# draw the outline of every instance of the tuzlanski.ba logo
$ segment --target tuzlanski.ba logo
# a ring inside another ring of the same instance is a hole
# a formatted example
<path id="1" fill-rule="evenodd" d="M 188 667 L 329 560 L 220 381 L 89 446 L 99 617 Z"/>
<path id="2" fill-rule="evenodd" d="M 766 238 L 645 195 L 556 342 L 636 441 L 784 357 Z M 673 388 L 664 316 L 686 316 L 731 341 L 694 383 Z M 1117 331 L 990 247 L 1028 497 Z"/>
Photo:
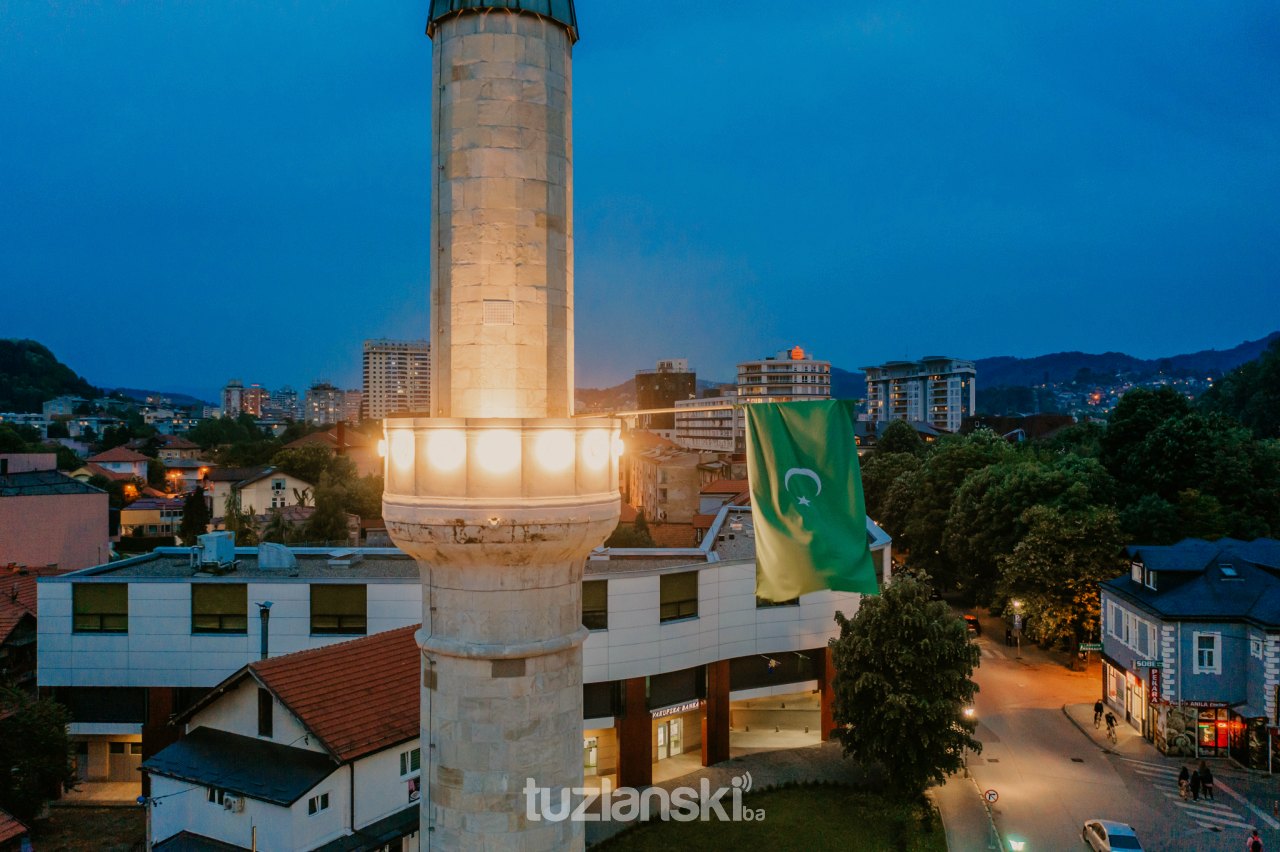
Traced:
<path id="1" fill-rule="evenodd" d="M 549 788 L 537 786 L 534 779 L 528 778 L 523 790 L 526 802 L 526 817 L 533 822 L 546 821 L 551 822 L 646 821 L 657 818 L 666 821 L 763 821 L 766 810 L 743 807 L 742 796 L 752 788 L 750 772 L 731 778 L 730 785 L 712 789 L 708 778 L 701 778 L 697 787 L 683 786 L 669 790 L 659 787 L 649 787 L 642 791 L 629 787 L 614 788 L 607 778 L 602 779 L 600 790 L 589 788 Z"/>

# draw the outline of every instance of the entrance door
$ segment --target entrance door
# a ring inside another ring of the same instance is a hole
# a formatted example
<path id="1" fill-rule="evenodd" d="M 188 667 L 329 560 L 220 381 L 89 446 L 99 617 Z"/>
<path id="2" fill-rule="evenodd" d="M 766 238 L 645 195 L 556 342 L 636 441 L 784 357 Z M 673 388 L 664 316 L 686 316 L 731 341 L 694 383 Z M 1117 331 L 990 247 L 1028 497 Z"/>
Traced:
<path id="1" fill-rule="evenodd" d="M 668 728 L 668 723 L 664 722 L 657 725 L 657 759 L 662 760 L 669 757 Z"/>
<path id="2" fill-rule="evenodd" d="M 598 738 L 594 737 L 584 738 L 584 754 L 583 758 L 584 766 L 584 775 L 589 776 L 593 776 L 598 774 Z"/>
<path id="3" fill-rule="evenodd" d="M 682 720 L 678 719 L 674 719 L 669 722 L 668 743 L 669 756 L 675 756 L 683 753 Z"/>

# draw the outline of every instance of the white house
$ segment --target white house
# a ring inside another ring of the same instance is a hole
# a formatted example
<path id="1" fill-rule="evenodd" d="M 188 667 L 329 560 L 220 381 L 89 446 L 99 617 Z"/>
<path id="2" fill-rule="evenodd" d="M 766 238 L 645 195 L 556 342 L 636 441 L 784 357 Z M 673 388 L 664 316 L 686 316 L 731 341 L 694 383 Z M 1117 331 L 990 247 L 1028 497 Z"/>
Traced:
<path id="1" fill-rule="evenodd" d="M 251 663 L 221 682 L 206 697 L 175 719 L 185 736 L 147 760 L 141 768 L 151 779 L 149 842 L 155 852 L 195 848 L 289 850 L 389 850 L 417 852 L 419 780 L 420 776 L 418 653 L 411 626 L 357 640 Z"/>

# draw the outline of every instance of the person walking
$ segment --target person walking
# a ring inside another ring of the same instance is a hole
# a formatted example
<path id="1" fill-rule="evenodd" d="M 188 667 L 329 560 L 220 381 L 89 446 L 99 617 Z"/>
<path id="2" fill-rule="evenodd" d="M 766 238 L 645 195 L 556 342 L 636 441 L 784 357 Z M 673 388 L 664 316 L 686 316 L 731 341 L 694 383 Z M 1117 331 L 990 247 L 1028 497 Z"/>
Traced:
<path id="1" fill-rule="evenodd" d="M 1198 771 L 1192 771 L 1189 782 L 1189 786 L 1192 796 L 1192 801 L 1199 801 L 1202 783 L 1200 775 Z"/>
<path id="2" fill-rule="evenodd" d="M 1259 835 L 1259 830 L 1254 828 L 1251 833 L 1246 839 L 1246 852 L 1263 852 L 1263 843 Z"/>
<path id="3" fill-rule="evenodd" d="M 1099 699 L 1095 703 L 1093 708 L 1094 714 L 1094 722 L 1095 728 L 1099 728 L 1100 726 L 1104 710 L 1103 700 Z"/>
<path id="4" fill-rule="evenodd" d="M 1201 760 L 1198 771 L 1201 781 L 1202 791 L 1206 800 L 1214 801 L 1214 778 L 1206 762 Z"/>
<path id="5" fill-rule="evenodd" d="M 1189 792 L 1189 784 L 1190 774 L 1186 765 L 1183 765 L 1178 776 L 1178 785 L 1180 797 L 1184 800 L 1188 798 Z"/>

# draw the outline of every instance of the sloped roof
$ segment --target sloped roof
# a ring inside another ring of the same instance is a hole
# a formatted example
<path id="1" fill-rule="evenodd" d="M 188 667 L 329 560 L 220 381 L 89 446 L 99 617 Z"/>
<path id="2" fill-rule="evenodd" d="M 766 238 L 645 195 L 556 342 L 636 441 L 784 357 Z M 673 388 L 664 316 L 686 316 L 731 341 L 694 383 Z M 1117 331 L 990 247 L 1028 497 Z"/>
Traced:
<path id="1" fill-rule="evenodd" d="M 313 445 L 321 445 L 336 450 L 338 446 L 338 440 L 336 430 L 314 432 L 285 444 L 283 448 L 295 448 Z M 367 436 L 354 429 L 344 429 L 342 448 L 347 449 L 369 447 L 372 442 Z"/>
<path id="2" fill-rule="evenodd" d="M 321 648 L 303 651 L 250 664 L 249 669 L 339 761 L 348 762 L 419 736 L 419 653 L 414 636 L 416 625 Z"/>
<path id="3" fill-rule="evenodd" d="M 289 807 L 334 771 L 339 766 L 330 756 L 322 753 L 200 726 L 144 762 L 142 766 L 148 772 L 197 784 L 216 787 L 259 800 Z"/>
<path id="4" fill-rule="evenodd" d="M 146 456 L 129 449 L 123 446 L 118 446 L 111 449 L 93 456 L 87 460 L 91 462 L 146 462 L 150 459 Z"/>
<path id="5" fill-rule="evenodd" d="M 57 471 L 42 470 L 0 475 L 0 497 L 65 495 L 72 494 L 104 494 L 101 490 Z"/>
<path id="6" fill-rule="evenodd" d="M 153 852 L 243 852 L 248 852 L 248 847 L 238 846 L 184 830 L 152 846 Z"/>
<path id="7" fill-rule="evenodd" d="M 672 523 L 662 523 L 649 526 L 649 533 L 656 547 L 665 548 L 683 548 L 696 546 L 696 535 L 692 524 Z"/>
<path id="8" fill-rule="evenodd" d="M 22 837 L 28 833 L 28 827 L 4 810 L 0 809 L 0 845 Z"/>
<path id="9" fill-rule="evenodd" d="M 93 462 L 89 462 L 72 473 L 77 475 L 83 471 L 88 473 L 89 476 L 101 476 L 110 480 L 127 482 L 135 478 L 132 473 L 115 471 L 105 468 L 98 464 Z"/>
<path id="10" fill-rule="evenodd" d="M 200 449 L 199 445 L 183 437 L 174 435 L 160 435 L 156 437 L 163 449 L 175 450 L 187 450 Z"/>
<path id="11" fill-rule="evenodd" d="M 699 493 L 706 494 L 737 494 L 745 491 L 749 491 L 749 481 L 745 479 L 717 479 L 702 486 Z"/>

